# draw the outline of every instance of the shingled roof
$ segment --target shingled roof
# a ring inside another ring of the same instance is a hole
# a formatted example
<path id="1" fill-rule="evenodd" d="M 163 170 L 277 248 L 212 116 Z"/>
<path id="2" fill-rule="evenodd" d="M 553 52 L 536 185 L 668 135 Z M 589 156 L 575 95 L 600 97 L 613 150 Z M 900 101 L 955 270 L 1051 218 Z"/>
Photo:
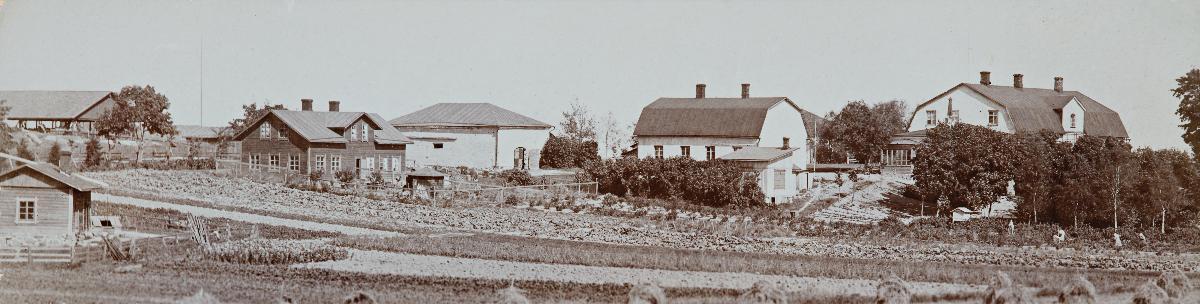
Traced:
<path id="1" fill-rule="evenodd" d="M 511 111 L 489 103 L 438 103 L 415 112 L 392 119 L 390 123 L 395 126 L 400 127 L 433 126 L 468 126 L 501 127 L 550 128 L 550 125 L 529 117 Z"/>
<path id="2" fill-rule="evenodd" d="M 821 116 L 806 110 L 801 110 L 803 122 L 805 126 L 807 135 L 809 139 L 814 139 L 819 137 L 820 131 L 828 121 Z"/>
<path id="3" fill-rule="evenodd" d="M 965 87 L 1004 107 L 1007 111 L 1016 132 L 1034 132 L 1042 130 L 1064 133 L 1062 126 L 1061 109 L 1072 100 L 1078 101 L 1084 110 L 1084 133 L 1089 135 L 1127 138 L 1128 134 L 1118 113 L 1089 97 L 1077 91 L 1065 91 L 1059 92 L 1052 89 L 1030 88 L 1019 88 L 1007 86 L 962 83 L 930 100 L 930 102 L 937 99 L 959 87 Z"/>
<path id="4" fill-rule="evenodd" d="M 91 191 L 101 188 L 101 185 L 92 182 L 63 172 L 56 167 L 46 163 L 29 163 L 0 174 L 0 181 L 7 180 L 19 172 L 25 170 L 29 170 L 45 176 L 76 190 L 83 191 Z"/>
<path id="5" fill-rule="evenodd" d="M 209 126 L 187 125 L 175 125 L 176 129 L 179 133 L 179 137 L 190 139 L 214 139 L 219 137 L 221 132 L 229 127 L 215 127 Z"/>
<path id="6" fill-rule="evenodd" d="M 767 112 L 778 104 L 785 103 L 799 110 L 787 97 L 753 97 L 749 98 L 661 98 L 644 107 L 634 130 L 634 136 L 695 136 L 753 138 L 760 136 Z"/>
<path id="7" fill-rule="evenodd" d="M 380 129 L 376 130 L 375 142 L 382 144 L 405 144 L 412 143 L 412 141 L 390 125 L 379 114 L 362 112 L 326 112 L 279 110 L 271 110 L 269 115 L 265 115 L 249 125 L 257 125 L 259 121 L 270 116 L 276 117 L 304 139 L 310 142 L 325 143 L 344 143 L 348 141 L 344 137 L 332 129 L 345 129 L 360 118 L 363 118 Z M 240 140 L 255 129 L 246 128 L 236 138 Z"/>
<path id="8" fill-rule="evenodd" d="M 6 101 L 3 105 L 10 108 L 6 119 L 15 120 L 76 120 L 95 105 L 108 98 L 112 97 L 113 93 L 109 91 L 0 91 L 0 100 Z"/>

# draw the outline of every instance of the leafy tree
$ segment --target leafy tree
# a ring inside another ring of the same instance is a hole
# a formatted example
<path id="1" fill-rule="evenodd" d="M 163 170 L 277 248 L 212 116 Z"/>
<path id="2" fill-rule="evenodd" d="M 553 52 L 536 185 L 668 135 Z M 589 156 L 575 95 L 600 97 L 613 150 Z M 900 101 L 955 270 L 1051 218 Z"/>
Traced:
<path id="1" fill-rule="evenodd" d="M 139 142 L 134 162 L 140 162 L 140 157 L 145 144 L 146 136 L 151 134 L 163 136 L 173 136 L 178 134 L 168 110 L 170 104 L 168 99 L 163 95 L 159 93 L 151 86 L 125 86 L 116 96 L 116 106 L 105 112 L 96 123 L 98 135 L 114 140 L 124 135 L 132 136 Z"/>
<path id="2" fill-rule="evenodd" d="M 28 140 L 22 140 L 20 144 L 17 148 L 17 157 L 32 161 L 36 161 L 37 159 L 35 155 L 32 151 L 32 147 L 33 143 Z"/>
<path id="3" fill-rule="evenodd" d="M 1180 103 L 1176 113 L 1180 118 L 1183 123 L 1179 126 L 1184 129 L 1183 140 L 1192 147 L 1192 152 L 1195 157 L 1200 157 L 1200 69 L 1192 69 L 1183 76 L 1177 79 L 1178 87 L 1172 90 L 1174 96 L 1180 99 Z"/>
<path id="4" fill-rule="evenodd" d="M 3 123 L 0 123 L 0 151 L 9 151 L 16 146 L 16 142 L 14 141 L 13 134 L 15 130 L 7 124 Z M 0 100 L 0 121 L 6 120 L 10 107 L 6 106 L 6 100 Z"/>
<path id="5" fill-rule="evenodd" d="M 620 157 L 621 153 L 631 139 L 632 125 L 621 125 L 611 111 L 607 113 L 602 122 L 603 130 L 603 143 L 604 153 L 606 153 L 608 158 Z"/>
<path id="6" fill-rule="evenodd" d="M 849 153 L 856 159 L 864 164 L 879 159 L 881 151 L 885 148 L 890 141 L 891 136 L 904 130 L 906 126 L 905 121 L 906 106 L 903 101 L 893 100 L 869 106 L 864 101 L 852 101 L 835 114 L 821 131 L 821 138 Z"/>
<path id="7" fill-rule="evenodd" d="M 1028 218 L 1035 223 L 1039 221 L 1039 211 L 1044 211 L 1051 203 L 1051 196 L 1056 190 L 1054 165 L 1067 144 L 1058 142 L 1059 135 L 1049 131 L 1043 131 L 1035 133 L 1021 133 L 1016 135 L 1018 161 L 1015 165 L 1014 187 L 1017 197 L 1019 215 Z"/>
<path id="8" fill-rule="evenodd" d="M 720 207 L 728 206 L 741 207 L 765 206 L 765 198 L 758 184 L 758 174 L 740 169 L 736 163 L 723 160 L 697 161 L 689 158 L 675 157 L 667 159 L 645 158 L 647 159 L 621 158 L 590 162 L 583 168 L 586 175 L 597 182 L 599 191 L 605 193 L 663 199 L 682 200 L 705 206 Z"/>
<path id="9" fill-rule="evenodd" d="M 559 122 L 560 128 L 561 136 L 579 142 L 596 140 L 596 123 L 587 106 L 577 101 L 570 103 L 570 110 L 562 112 L 563 119 Z"/>
<path id="10" fill-rule="evenodd" d="M 943 124 L 930 130 L 924 143 L 917 148 L 916 156 L 913 160 L 913 176 L 919 190 L 924 197 L 948 201 L 951 206 L 939 206 L 939 213 L 943 207 L 955 208 L 963 206 L 978 210 L 993 203 L 1000 197 L 1006 194 L 1009 181 L 1013 179 L 1016 153 L 1015 148 L 1008 134 L 969 124 Z"/>
<path id="11" fill-rule="evenodd" d="M 1133 152 L 1131 166 L 1138 173 L 1132 176 L 1125 190 L 1137 194 L 1124 197 L 1125 203 L 1133 206 L 1138 220 L 1147 228 L 1157 228 L 1164 234 L 1168 226 L 1175 227 L 1186 225 L 1186 221 L 1196 210 L 1195 205 L 1189 198 L 1196 190 L 1186 186 L 1194 182 L 1198 173 L 1196 163 L 1186 152 L 1175 150 L 1153 150 L 1149 148 L 1140 148 Z"/>

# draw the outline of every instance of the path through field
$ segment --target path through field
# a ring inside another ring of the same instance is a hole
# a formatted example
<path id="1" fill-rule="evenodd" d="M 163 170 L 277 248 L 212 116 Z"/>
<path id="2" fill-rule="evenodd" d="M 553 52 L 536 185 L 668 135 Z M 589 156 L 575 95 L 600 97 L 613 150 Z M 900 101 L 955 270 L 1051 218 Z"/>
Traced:
<path id="1" fill-rule="evenodd" d="M 774 282 L 786 290 L 814 295 L 834 296 L 855 294 L 870 295 L 876 292 L 877 281 L 860 279 L 838 279 L 725 272 L 673 271 L 667 270 L 533 263 L 433 256 L 373 251 L 351 250 L 352 258 L 345 260 L 298 264 L 291 266 L 297 268 L 314 268 L 375 274 L 392 274 L 414 276 L 435 276 L 484 279 L 576 282 L 590 284 L 614 283 L 619 284 L 653 283 L 665 287 L 719 288 L 746 289 L 761 279 Z M 957 284 L 913 282 L 915 289 L 926 294 L 940 294 L 961 292 L 983 291 L 987 287 Z"/>
<path id="2" fill-rule="evenodd" d="M 282 218 L 232 211 L 163 202 L 122 196 L 118 196 L 100 193 L 94 193 L 92 199 L 98 201 L 105 201 L 113 203 L 131 205 L 146 208 L 158 208 L 169 209 L 204 217 L 223 218 L 250 223 L 283 226 L 315 231 L 322 231 L 337 232 L 349 235 L 401 236 L 404 234 L 396 232 L 324 223 Z"/>

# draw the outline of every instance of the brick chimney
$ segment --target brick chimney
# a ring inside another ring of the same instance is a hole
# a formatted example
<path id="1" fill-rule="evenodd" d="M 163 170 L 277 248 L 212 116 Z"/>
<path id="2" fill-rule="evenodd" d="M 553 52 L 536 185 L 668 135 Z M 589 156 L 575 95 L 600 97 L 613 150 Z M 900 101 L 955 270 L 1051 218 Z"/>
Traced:
<path id="1" fill-rule="evenodd" d="M 741 98 L 746 99 L 746 98 L 750 98 L 750 84 L 748 83 L 744 83 L 740 85 L 742 89 Z"/>
<path id="2" fill-rule="evenodd" d="M 1023 75 L 1021 74 L 1013 74 L 1013 87 L 1016 88 L 1023 88 Z"/>
<path id="3" fill-rule="evenodd" d="M 783 137 L 782 140 L 782 147 L 780 147 L 784 150 L 786 150 L 790 149 L 790 138 L 788 137 Z"/>
<path id="4" fill-rule="evenodd" d="M 1054 90 L 1057 92 L 1063 92 L 1063 82 L 1064 78 L 1060 76 L 1061 77 L 1054 77 Z"/>
<path id="5" fill-rule="evenodd" d="M 980 71 L 980 81 L 979 83 L 983 85 L 989 85 L 991 84 L 990 77 L 990 71 Z"/>
<path id="6" fill-rule="evenodd" d="M 75 171 L 74 165 L 72 159 L 72 155 L 69 144 L 64 149 L 60 150 L 58 163 L 56 164 L 61 171 L 67 172 L 71 172 Z"/>
<path id="7" fill-rule="evenodd" d="M 339 112 L 340 110 L 340 102 L 335 100 L 331 100 L 328 102 L 329 106 L 328 112 Z"/>
<path id="8" fill-rule="evenodd" d="M 705 94 L 706 84 L 701 83 L 696 85 L 696 98 L 699 99 L 705 98 Z"/>
<path id="9" fill-rule="evenodd" d="M 301 99 L 302 107 L 302 111 L 312 111 L 313 100 L 311 99 Z"/>

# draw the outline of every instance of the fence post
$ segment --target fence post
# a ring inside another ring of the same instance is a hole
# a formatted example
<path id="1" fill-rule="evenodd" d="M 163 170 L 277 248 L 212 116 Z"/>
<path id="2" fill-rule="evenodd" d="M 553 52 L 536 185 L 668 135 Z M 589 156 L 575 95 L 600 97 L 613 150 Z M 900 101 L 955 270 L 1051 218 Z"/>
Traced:
<path id="1" fill-rule="evenodd" d="M 27 261 L 29 265 L 33 265 L 32 264 L 34 260 L 33 256 L 33 252 L 30 246 L 26 246 L 25 249 L 27 256 Z"/>

